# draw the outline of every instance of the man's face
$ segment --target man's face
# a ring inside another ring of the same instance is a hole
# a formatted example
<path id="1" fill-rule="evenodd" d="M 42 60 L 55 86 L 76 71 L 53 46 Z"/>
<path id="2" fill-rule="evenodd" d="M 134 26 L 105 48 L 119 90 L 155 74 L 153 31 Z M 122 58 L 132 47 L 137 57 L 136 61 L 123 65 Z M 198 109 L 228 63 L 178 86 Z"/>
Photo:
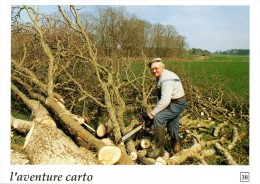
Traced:
<path id="1" fill-rule="evenodd" d="M 161 64 L 159 62 L 155 62 L 151 64 L 151 68 L 150 69 L 152 73 L 153 76 L 157 78 L 159 78 L 161 75 L 163 71 L 163 67 L 159 65 Z"/>

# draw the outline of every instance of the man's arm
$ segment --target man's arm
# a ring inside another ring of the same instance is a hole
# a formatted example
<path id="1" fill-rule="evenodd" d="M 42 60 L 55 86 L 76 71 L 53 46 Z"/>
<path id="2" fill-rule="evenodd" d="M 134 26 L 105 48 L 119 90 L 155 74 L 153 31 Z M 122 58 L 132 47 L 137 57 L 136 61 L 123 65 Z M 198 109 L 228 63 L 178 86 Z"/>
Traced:
<path id="1" fill-rule="evenodd" d="M 156 106 L 151 112 L 150 115 L 154 116 L 153 117 L 158 113 L 163 110 L 170 104 L 173 91 L 173 86 L 174 82 L 169 80 L 170 81 L 166 80 L 168 81 L 163 82 L 161 88 L 161 97 Z M 149 114 L 148 115 L 149 117 Z"/>

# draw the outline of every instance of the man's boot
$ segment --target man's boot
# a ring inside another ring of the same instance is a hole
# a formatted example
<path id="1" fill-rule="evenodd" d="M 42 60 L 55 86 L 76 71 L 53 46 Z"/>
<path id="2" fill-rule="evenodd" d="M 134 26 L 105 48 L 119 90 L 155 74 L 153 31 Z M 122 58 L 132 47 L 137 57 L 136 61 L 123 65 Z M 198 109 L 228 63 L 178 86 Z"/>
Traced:
<path id="1" fill-rule="evenodd" d="M 180 140 L 179 139 L 177 140 L 172 138 L 172 144 L 173 154 L 175 154 L 179 152 L 180 152 L 181 148 L 180 144 Z"/>
<path id="2" fill-rule="evenodd" d="M 165 129 L 162 127 L 154 130 L 155 138 L 155 149 L 154 149 L 146 154 L 150 158 L 154 158 L 154 159 L 160 156 L 163 156 L 164 154 L 165 138 Z"/>

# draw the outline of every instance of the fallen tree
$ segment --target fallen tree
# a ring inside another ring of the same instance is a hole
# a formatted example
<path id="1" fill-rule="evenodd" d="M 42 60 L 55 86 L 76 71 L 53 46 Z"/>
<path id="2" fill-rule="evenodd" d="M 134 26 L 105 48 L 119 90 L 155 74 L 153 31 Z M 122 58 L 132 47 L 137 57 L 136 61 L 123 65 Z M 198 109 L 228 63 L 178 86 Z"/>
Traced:
<path id="1" fill-rule="evenodd" d="M 84 152 L 71 140 L 60 130 L 56 127 L 56 123 L 51 117 L 48 112 L 38 101 L 32 100 L 26 97 L 19 89 L 12 85 L 12 89 L 23 101 L 31 110 L 34 117 L 31 122 L 20 120 L 13 118 L 11 120 L 13 128 L 24 131 L 25 132 L 29 131 L 27 135 L 25 140 L 24 149 L 28 156 L 32 164 L 102 164 L 96 158 L 90 151 Z"/>

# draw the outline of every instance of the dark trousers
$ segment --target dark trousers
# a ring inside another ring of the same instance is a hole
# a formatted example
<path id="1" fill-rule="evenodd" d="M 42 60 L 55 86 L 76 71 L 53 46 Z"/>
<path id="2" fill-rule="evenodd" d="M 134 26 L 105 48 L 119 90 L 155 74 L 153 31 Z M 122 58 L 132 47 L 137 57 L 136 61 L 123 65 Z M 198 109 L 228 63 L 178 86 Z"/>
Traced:
<path id="1" fill-rule="evenodd" d="M 178 140 L 179 138 L 179 126 L 180 114 L 186 107 L 186 98 L 182 98 L 178 100 L 175 100 L 172 102 L 170 104 L 167 108 L 155 115 L 154 120 L 154 128 L 156 129 L 158 128 L 167 126 L 167 130 L 170 136 L 174 139 Z"/>

